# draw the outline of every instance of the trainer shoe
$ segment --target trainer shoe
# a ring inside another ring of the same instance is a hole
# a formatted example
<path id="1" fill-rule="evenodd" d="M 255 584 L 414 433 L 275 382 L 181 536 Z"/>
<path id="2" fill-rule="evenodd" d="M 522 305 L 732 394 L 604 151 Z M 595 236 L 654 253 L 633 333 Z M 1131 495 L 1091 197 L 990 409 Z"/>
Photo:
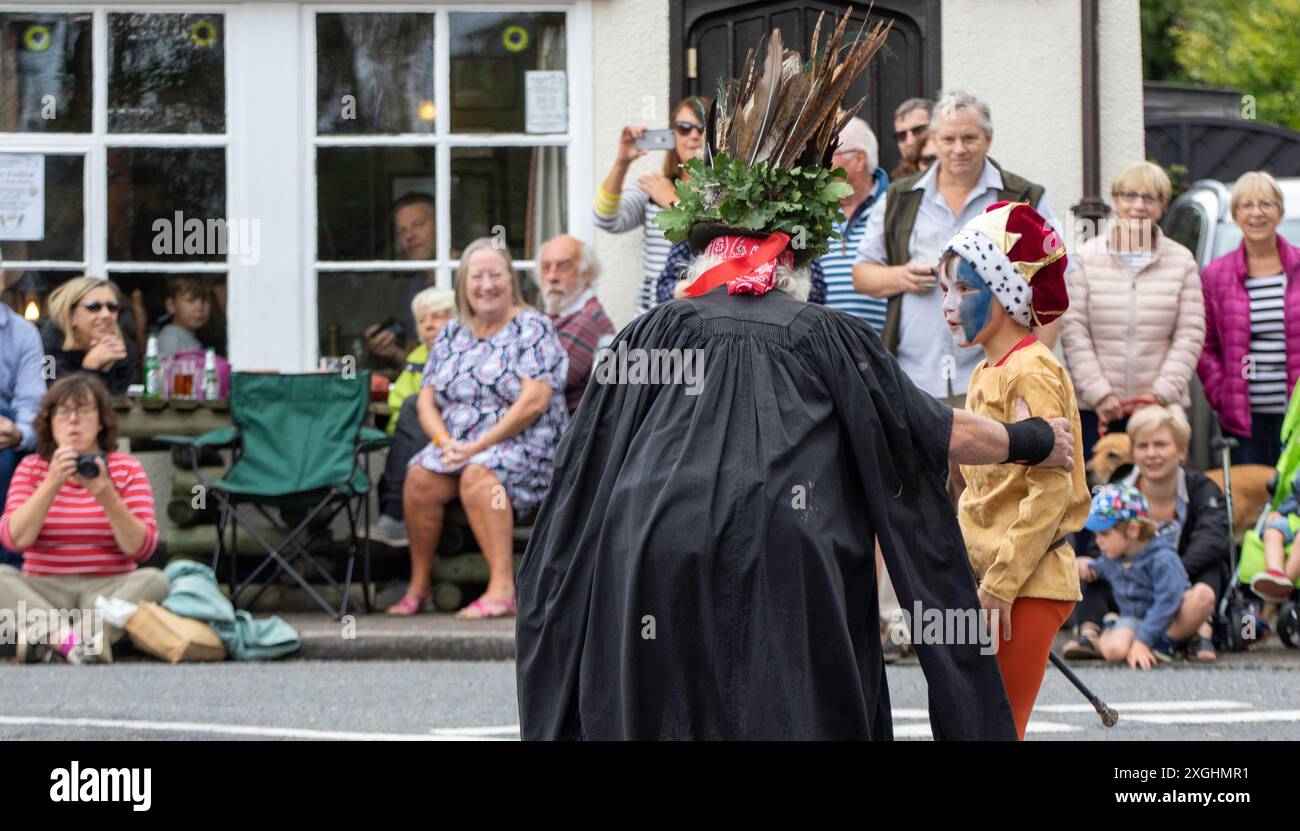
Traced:
<path id="1" fill-rule="evenodd" d="M 1258 572 L 1252 577 L 1251 586 L 1252 591 L 1264 598 L 1276 602 L 1283 602 L 1288 599 L 1294 590 L 1294 586 L 1284 573 L 1276 568 Z"/>
<path id="2" fill-rule="evenodd" d="M 372 541 L 381 543 L 392 548 L 403 548 L 409 546 L 409 539 L 404 522 L 387 515 L 381 514 L 376 521 L 370 525 L 368 538 Z"/>

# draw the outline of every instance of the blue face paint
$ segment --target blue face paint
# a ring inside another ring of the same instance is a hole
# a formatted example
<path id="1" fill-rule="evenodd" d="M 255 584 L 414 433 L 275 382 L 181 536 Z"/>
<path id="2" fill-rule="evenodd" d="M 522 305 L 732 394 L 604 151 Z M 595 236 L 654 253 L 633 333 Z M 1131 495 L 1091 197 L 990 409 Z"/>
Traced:
<path id="1" fill-rule="evenodd" d="M 994 299 L 992 291 L 970 263 L 961 258 L 958 268 L 958 278 L 979 291 L 962 298 L 960 305 L 961 324 L 968 343 L 973 343 L 976 337 L 989 323 L 991 315 L 991 305 Z"/>

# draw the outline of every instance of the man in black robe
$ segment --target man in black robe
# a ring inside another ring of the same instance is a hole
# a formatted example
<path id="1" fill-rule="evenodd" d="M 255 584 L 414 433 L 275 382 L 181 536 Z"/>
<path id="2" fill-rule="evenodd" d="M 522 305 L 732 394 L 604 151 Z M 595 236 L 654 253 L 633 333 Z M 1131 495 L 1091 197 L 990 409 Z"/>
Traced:
<path id="1" fill-rule="evenodd" d="M 903 609 L 979 609 L 962 538 L 946 488 L 949 457 L 966 464 L 1001 463 L 1010 458 L 1009 427 L 939 403 L 910 384 L 869 324 L 775 290 L 763 295 L 731 294 L 722 285 L 697 298 L 674 300 L 643 315 L 622 331 L 605 360 L 696 350 L 702 383 L 591 383 L 557 454 L 554 476 L 518 576 L 517 671 L 522 736 L 526 739 L 772 738 L 892 739 L 892 725 L 878 625 L 874 544 L 878 538 Z M 929 687 L 932 735 L 945 739 L 1016 739 L 1016 734 L 995 658 L 975 643 L 916 646 Z M 1072 441 L 1057 420 L 1050 464 L 1067 464 Z"/>

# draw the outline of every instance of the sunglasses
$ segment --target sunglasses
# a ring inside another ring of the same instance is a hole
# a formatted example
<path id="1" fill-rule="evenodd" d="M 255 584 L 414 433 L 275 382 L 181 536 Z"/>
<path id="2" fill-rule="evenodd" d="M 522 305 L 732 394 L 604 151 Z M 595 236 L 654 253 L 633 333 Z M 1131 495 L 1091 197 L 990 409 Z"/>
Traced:
<path id="1" fill-rule="evenodd" d="M 117 314 L 121 307 L 119 303 L 115 301 L 110 301 L 106 303 L 99 301 L 92 301 L 87 303 L 81 304 L 82 308 L 91 313 L 96 313 L 106 307 L 112 313 Z"/>
<path id="2" fill-rule="evenodd" d="M 895 132 L 894 135 L 896 142 L 901 143 L 910 135 L 915 138 L 920 138 L 929 130 L 929 124 L 921 124 L 910 128 Z"/>
<path id="3" fill-rule="evenodd" d="M 699 123 L 688 121 L 675 121 L 672 126 L 680 136 L 685 137 L 689 135 L 692 131 L 699 132 L 702 136 L 704 129 L 704 125 Z"/>
<path id="4" fill-rule="evenodd" d="M 932 154 L 928 154 L 920 157 L 918 161 L 928 166 L 933 164 L 937 160 L 937 156 Z"/>

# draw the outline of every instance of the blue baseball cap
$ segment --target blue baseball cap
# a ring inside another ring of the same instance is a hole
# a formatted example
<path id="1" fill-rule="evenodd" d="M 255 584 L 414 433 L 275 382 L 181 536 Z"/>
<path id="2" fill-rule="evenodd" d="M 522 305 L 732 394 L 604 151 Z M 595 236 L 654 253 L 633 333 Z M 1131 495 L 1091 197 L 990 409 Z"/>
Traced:
<path id="1" fill-rule="evenodd" d="M 1098 488 L 1092 499 L 1089 517 L 1084 527 L 1088 530 L 1095 532 L 1108 530 L 1120 522 L 1130 521 L 1149 516 L 1149 506 L 1144 496 L 1133 487 L 1123 484 L 1108 484 Z"/>

